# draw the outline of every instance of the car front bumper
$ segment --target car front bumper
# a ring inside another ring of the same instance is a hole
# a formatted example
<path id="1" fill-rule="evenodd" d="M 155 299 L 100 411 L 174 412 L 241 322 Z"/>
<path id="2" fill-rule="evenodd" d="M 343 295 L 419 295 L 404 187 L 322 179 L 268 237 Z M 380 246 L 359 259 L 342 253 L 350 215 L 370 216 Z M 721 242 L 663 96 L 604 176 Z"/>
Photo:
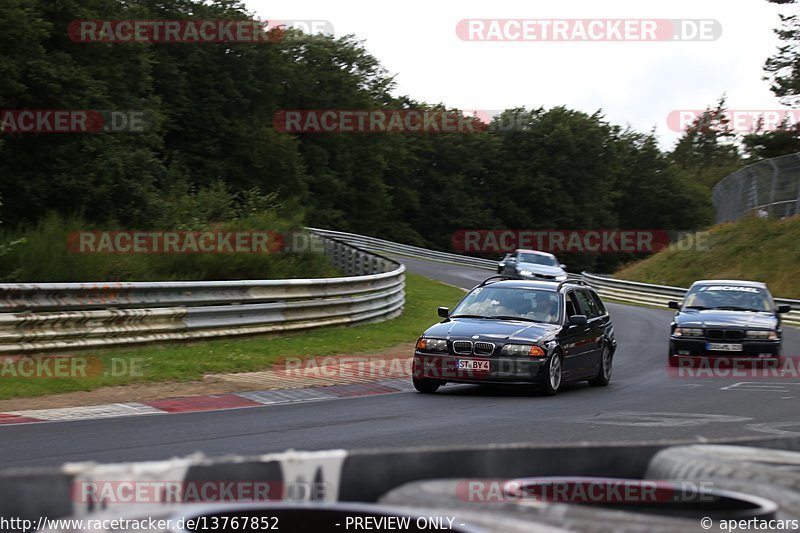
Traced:
<path id="1" fill-rule="evenodd" d="M 734 341 L 709 341 L 705 339 L 690 339 L 682 337 L 670 336 L 670 356 L 676 358 L 687 357 L 698 358 L 696 357 L 746 359 L 777 358 L 781 356 L 781 340 L 758 340 L 746 339 Z M 742 344 L 742 351 L 735 351 L 709 350 L 707 346 L 709 342 L 728 344 Z"/>
<path id="2" fill-rule="evenodd" d="M 568 279 L 568 275 L 565 274 L 563 275 L 554 276 L 534 273 L 530 275 L 523 275 L 518 272 L 515 275 L 516 278 L 523 280 L 542 281 L 546 281 L 557 282 L 564 281 Z"/>
<path id="3" fill-rule="evenodd" d="M 449 382 L 474 383 L 540 383 L 548 377 L 546 370 L 549 357 L 530 358 L 520 357 L 500 357 L 492 356 L 488 357 L 444 354 L 430 354 L 417 352 L 414 356 L 413 369 L 413 376 L 418 379 L 434 379 Z M 466 360 L 489 361 L 489 371 L 476 371 L 457 369 L 457 360 Z"/>

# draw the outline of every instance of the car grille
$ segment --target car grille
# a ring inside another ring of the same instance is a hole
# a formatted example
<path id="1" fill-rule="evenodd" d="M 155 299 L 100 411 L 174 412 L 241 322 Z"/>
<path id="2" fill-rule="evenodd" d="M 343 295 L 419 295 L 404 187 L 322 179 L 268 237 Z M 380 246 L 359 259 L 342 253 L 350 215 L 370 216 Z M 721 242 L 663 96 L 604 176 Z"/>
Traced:
<path id="1" fill-rule="evenodd" d="M 735 329 L 731 330 L 715 329 L 706 329 L 706 337 L 710 340 L 742 340 L 744 337 L 744 331 Z"/>
<path id="2" fill-rule="evenodd" d="M 490 355 L 493 353 L 495 346 L 493 343 L 479 341 L 474 343 L 474 350 L 475 354 L 480 355 Z"/>
<path id="3" fill-rule="evenodd" d="M 452 345 L 454 353 L 459 354 L 472 354 L 472 341 L 453 341 Z"/>

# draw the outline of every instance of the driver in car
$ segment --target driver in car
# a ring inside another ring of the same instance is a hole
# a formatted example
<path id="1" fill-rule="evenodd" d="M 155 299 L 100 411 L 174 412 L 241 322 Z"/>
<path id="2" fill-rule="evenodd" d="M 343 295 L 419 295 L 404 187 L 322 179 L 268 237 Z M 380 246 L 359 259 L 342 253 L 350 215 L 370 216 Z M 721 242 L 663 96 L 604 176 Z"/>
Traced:
<path id="1" fill-rule="evenodd" d="M 536 320 L 549 323 L 555 322 L 558 317 L 558 300 L 551 298 L 550 295 L 538 293 L 535 302 L 535 309 L 533 313 L 533 318 Z"/>
<path id="2" fill-rule="evenodd" d="M 531 301 L 522 294 L 516 294 L 512 297 L 508 297 L 502 306 L 510 311 L 510 315 L 526 318 L 530 318 L 529 315 L 531 313 L 532 309 Z"/>

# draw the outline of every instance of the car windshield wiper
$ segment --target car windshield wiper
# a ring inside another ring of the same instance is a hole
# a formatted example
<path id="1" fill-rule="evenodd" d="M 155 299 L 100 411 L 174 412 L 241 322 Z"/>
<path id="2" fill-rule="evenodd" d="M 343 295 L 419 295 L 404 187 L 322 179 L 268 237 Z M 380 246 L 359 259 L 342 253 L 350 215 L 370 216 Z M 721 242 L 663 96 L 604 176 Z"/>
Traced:
<path id="1" fill-rule="evenodd" d="M 524 317 L 517 316 L 503 315 L 498 315 L 490 318 L 493 318 L 503 320 L 515 320 L 531 322 L 538 323 L 545 323 L 542 321 Z"/>
<path id="2" fill-rule="evenodd" d="M 447 318 L 466 318 L 487 319 L 491 319 L 496 317 L 474 314 L 453 314 L 455 315 L 451 315 Z"/>
<path id="3" fill-rule="evenodd" d="M 741 311 L 762 312 L 766 312 L 763 310 L 755 309 L 751 308 L 734 306 L 722 306 L 715 308 L 717 309 L 728 310 Z"/>
<path id="4" fill-rule="evenodd" d="M 709 307 L 698 305 L 691 305 L 684 308 L 688 309 L 705 310 L 711 309 Z"/>

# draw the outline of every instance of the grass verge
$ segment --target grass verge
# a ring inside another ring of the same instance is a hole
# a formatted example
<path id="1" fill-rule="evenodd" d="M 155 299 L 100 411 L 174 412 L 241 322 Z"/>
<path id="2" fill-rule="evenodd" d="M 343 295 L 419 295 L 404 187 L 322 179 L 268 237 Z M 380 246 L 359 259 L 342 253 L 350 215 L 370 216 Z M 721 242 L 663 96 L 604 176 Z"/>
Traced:
<path id="1" fill-rule="evenodd" d="M 89 360 L 85 378 L 33 378 L 19 377 L 9 367 L 0 366 L 0 399 L 20 398 L 75 391 L 88 391 L 103 387 L 134 383 L 181 382 L 199 380 L 207 373 L 232 373 L 264 370 L 281 357 L 312 356 L 374 352 L 407 342 L 412 343 L 423 330 L 438 320 L 436 313 L 436 306 L 453 306 L 464 294 L 462 290 L 416 275 L 406 273 L 406 305 L 402 315 L 389 321 L 352 327 L 340 327 L 300 332 L 294 335 L 270 338 L 226 339 L 187 345 L 144 346 L 139 348 L 108 350 L 83 354 Z"/>
<path id="2" fill-rule="evenodd" d="M 706 249 L 666 249 L 646 259 L 628 266 L 617 272 L 614 277 L 628 280 L 684 287 L 699 279 L 736 279 L 762 281 L 767 283 L 774 296 L 785 298 L 800 298 L 800 285 L 796 282 L 800 274 L 800 215 L 784 220 L 748 218 L 738 222 L 715 226 L 709 231 Z"/>

